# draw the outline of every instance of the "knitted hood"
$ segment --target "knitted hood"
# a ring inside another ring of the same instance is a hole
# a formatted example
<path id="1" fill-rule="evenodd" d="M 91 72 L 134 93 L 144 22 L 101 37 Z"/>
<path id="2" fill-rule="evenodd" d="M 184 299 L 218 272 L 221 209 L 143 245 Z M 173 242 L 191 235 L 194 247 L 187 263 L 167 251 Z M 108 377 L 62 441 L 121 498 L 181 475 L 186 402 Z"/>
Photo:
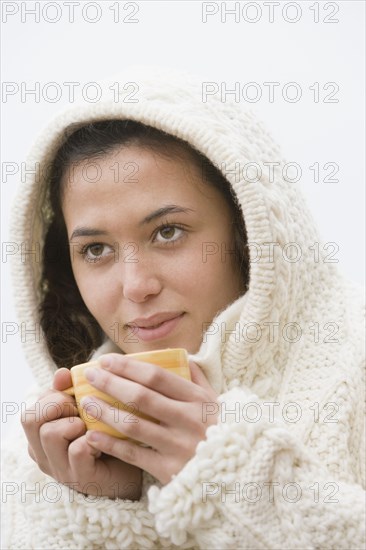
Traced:
<path id="1" fill-rule="evenodd" d="M 310 324 L 318 323 L 322 338 L 332 334 L 332 326 L 324 329 L 326 323 L 340 321 L 341 309 L 337 308 L 337 318 L 333 318 L 332 306 L 336 292 L 340 304 L 345 298 L 344 288 L 348 285 L 337 272 L 336 265 L 327 261 L 333 251 L 325 249 L 297 184 L 283 178 L 283 160 L 278 148 L 262 125 L 245 105 L 236 103 L 229 97 L 222 101 L 219 93 L 203 96 L 204 83 L 200 80 L 169 70 L 140 67 L 130 69 L 107 82 L 100 83 L 100 99 L 94 103 L 74 104 L 55 118 L 38 136 L 27 160 L 27 180 L 21 186 L 12 214 L 12 241 L 18 244 L 19 253 L 14 256 L 14 286 L 19 319 L 29 329 L 39 324 L 42 245 L 45 233 L 48 206 L 46 202 L 47 175 L 65 128 L 71 124 L 112 119 L 132 119 L 157 128 L 187 141 L 222 171 L 237 196 L 244 217 L 249 246 L 250 262 L 250 279 L 248 291 L 217 318 L 207 330 L 207 336 L 195 358 L 218 391 L 236 386 L 244 381 L 248 385 L 265 383 L 266 391 L 273 395 L 288 366 L 301 357 L 305 331 L 312 331 Z M 24 343 L 29 363 L 40 386 L 49 386 L 56 367 L 49 355 L 42 333 L 39 338 L 29 336 Z M 101 351 L 114 349 L 105 345 Z"/>

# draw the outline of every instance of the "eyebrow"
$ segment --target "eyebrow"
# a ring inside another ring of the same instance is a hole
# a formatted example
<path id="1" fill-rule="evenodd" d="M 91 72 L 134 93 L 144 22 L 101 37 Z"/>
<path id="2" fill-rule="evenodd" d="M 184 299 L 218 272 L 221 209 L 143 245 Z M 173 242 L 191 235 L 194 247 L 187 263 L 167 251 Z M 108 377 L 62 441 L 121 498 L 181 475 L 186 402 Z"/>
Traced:
<path id="1" fill-rule="evenodd" d="M 168 214 L 171 213 L 184 213 L 193 212 L 194 210 L 190 208 L 183 207 L 175 205 L 172 204 L 158 209 L 147 216 L 139 223 L 139 226 L 145 225 L 158 218 Z"/>
<path id="2" fill-rule="evenodd" d="M 76 229 L 75 229 L 72 234 L 70 238 L 70 240 L 72 240 L 76 237 L 85 236 L 93 236 L 106 235 L 107 233 L 106 231 L 102 231 L 102 230 L 85 227 L 80 227 Z"/>
<path id="3" fill-rule="evenodd" d="M 194 210 L 190 208 L 178 206 L 178 205 L 171 204 L 160 208 L 146 216 L 139 224 L 140 227 L 147 224 L 154 220 L 171 213 L 183 213 L 194 212 Z M 71 240 L 77 237 L 86 236 L 94 236 L 105 235 L 108 233 L 102 230 L 86 227 L 79 227 L 74 230 L 69 240 Z"/>

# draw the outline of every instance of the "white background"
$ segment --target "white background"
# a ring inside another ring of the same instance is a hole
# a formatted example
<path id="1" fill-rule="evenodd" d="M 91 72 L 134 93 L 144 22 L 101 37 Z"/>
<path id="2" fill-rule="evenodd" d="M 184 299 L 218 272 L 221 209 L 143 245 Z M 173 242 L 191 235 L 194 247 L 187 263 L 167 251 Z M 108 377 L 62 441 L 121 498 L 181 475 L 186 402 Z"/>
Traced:
<path id="1" fill-rule="evenodd" d="M 301 165 L 303 174 L 300 183 L 306 195 L 324 241 L 338 243 L 339 268 L 351 279 L 362 284 L 364 280 L 364 41 L 364 4 L 363 0 L 336 2 L 281 2 L 274 9 L 274 21 L 270 22 L 269 6 L 264 2 L 226 2 L 226 9 L 239 8 L 238 19 L 228 13 L 226 23 L 221 2 L 210 2 L 209 10 L 219 10 L 202 22 L 203 3 L 199 2 L 119 2 L 119 21 L 115 22 L 117 2 L 74 2 L 75 20 L 70 22 L 70 12 L 64 2 L 2 2 L 2 79 L 4 83 L 14 82 L 19 88 L 30 89 L 39 81 L 41 91 L 48 82 L 57 82 L 63 90 L 62 98 L 56 103 L 29 95 L 22 101 L 20 92 L 2 99 L 2 162 L 23 162 L 35 136 L 54 114 L 68 104 L 68 92 L 63 82 L 80 82 L 82 87 L 85 83 L 105 78 L 132 64 L 152 64 L 187 70 L 202 76 L 202 80 L 226 83 L 228 89 L 251 82 L 259 83 L 263 92 L 262 99 L 251 105 L 281 145 L 286 158 Z M 21 404 L 32 377 L 23 355 L 19 335 L 2 339 L 2 401 Z M 8 241 L 9 209 L 19 185 L 19 176 L 2 179 L 2 242 Z M 2 262 L 2 328 L 9 322 L 18 322 L 13 307 L 8 262 Z M 315 182 L 313 172 L 308 168 L 315 163 L 335 162 L 339 167 L 337 184 L 323 181 L 328 172 L 320 171 L 320 182 Z M 284 84 L 296 81 L 302 90 L 302 98 L 295 103 L 284 100 L 281 93 Z M 332 89 L 322 90 L 328 82 L 335 82 L 340 88 L 334 97 L 338 103 L 323 102 Z M 263 82 L 279 82 L 272 104 Z M 4 435 L 9 435 L 15 422 L 8 418 L 2 425 Z M 308 88 L 319 81 L 320 91 L 319 103 L 314 101 L 314 92 Z M 35 9 L 40 13 L 39 23 L 29 11 Z M 129 18 L 139 21 L 133 24 L 122 20 Z M 319 11 L 319 22 L 315 22 L 317 7 Z M 327 17 L 337 23 L 324 23 Z"/>

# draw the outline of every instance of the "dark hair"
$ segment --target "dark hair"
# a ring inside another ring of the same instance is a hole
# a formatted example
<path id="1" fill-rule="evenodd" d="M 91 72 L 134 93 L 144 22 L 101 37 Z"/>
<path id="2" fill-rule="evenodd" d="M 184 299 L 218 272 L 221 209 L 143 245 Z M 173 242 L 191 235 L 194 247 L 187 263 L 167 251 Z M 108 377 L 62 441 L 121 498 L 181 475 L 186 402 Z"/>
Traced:
<path id="1" fill-rule="evenodd" d="M 87 124 L 81 127 L 72 124 L 65 132 L 63 143 L 56 153 L 50 174 L 48 193 L 49 204 L 52 210 L 51 221 L 46 232 L 43 253 L 43 267 L 41 287 L 43 297 L 40 306 L 40 320 L 50 354 L 57 366 L 70 368 L 75 364 L 88 361 L 92 352 L 103 343 L 104 333 L 84 303 L 76 283 L 71 266 L 69 242 L 61 205 L 64 185 L 61 181 L 67 171 L 72 165 L 86 160 L 99 158 L 123 146 L 135 145 L 154 150 L 161 154 L 171 156 L 173 147 L 177 155 L 186 153 L 202 171 L 202 179 L 220 191 L 230 207 L 233 214 L 233 222 L 235 255 L 246 289 L 249 281 L 249 267 L 246 231 L 239 205 L 230 185 L 219 170 L 203 155 L 186 142 L 169 134 L 135 121 L 127 120 L 106 120 Z"/>

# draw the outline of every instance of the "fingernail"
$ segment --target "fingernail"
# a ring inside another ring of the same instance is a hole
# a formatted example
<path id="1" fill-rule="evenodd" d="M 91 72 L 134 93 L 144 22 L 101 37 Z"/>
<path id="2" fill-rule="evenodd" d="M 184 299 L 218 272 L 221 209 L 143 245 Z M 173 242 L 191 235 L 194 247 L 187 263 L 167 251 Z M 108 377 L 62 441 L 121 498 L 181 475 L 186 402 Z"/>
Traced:
<path id="1" fill-rule="evenodd" d="M 88 406 L 91 401 L 90 397 L 82 397 L 80 400 L 80 404 L 83 408 L 84 409 Z"/>
<path id="2" fill-rule="evenodd" d="M 88 381 L 92 382 L 96 380 L 97 374 L 97 369 L 93 368 L 94 367 L 89 367 L 85 369 L 84 374 Z"/>
<path id="3" fill-rule="evenodd" d="M 87 431 L 86 434 L 87 440 L 95 442 L 100 441 L 101 437 L 99 433 L 96 431 Z"/>
<path id="4" fill-rule="evenodd" d="M 92 403 L 93 403 L 93 401 L 90 397 L 86 396 L 87 397 L 82 397 L 80 400 L 80 405 L 84 408 L 85 408 Z"/>
<path id="5" fill-rule="evenodd" d="M 109 369 L 110 369 L 112 364 L 112 360 L 110 357 L 106 356 L 102 356 L 99 358 L 99 362 L 102 368 Z"/>

